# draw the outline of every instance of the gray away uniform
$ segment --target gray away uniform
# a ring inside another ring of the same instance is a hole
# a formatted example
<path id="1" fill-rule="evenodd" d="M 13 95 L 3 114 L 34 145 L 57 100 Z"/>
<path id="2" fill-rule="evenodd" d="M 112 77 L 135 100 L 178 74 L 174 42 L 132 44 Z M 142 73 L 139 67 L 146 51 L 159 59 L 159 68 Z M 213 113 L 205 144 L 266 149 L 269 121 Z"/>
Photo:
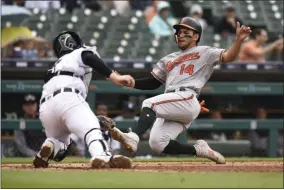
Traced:
<path id="1" fill-rule="evenodd" d="M 170 140 L 174 140 L 182 131 L 188 129 L 191 122 L 198 117 L 201 108 L 197 98 L 200 93 L 202 88 L 211 76 L 213 71 L 213 67 L 221 62 L 222 53 L 226 50 L 222 49 L 206 46 L 197 46 L 184 51 L 175 52 L 164 57 L 155 65 L 152 71 L 152 75 L 157 79 L 165 84 L 165 93 L 148 99 L 144 100 L 142 107 L 148 107 L 154 110 L 157 118 L 152 128 L 150 135 L 149 143 L 152 149 L 157 152 L 162 152 L 168 144 Z M 184 91 L 179 90 L 181 87 L 187 89 Z"/>

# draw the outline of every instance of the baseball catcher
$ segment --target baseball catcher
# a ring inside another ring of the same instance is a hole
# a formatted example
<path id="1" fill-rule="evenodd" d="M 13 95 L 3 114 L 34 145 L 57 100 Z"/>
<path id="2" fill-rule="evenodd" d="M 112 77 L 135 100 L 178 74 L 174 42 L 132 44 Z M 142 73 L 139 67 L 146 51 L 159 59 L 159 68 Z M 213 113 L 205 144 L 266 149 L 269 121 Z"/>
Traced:
<path id="1" fill-rule="evenodd" d="M 120 75 L 109 68 L 100 57 L 95 47 L 88 47 L 84 45 L 79 35 L 74 32 L 67 31 L 59 34 L 54 40 L 53 46 L 55 54 L 59 58 L 52 68 L 47 72 L 40 102 L 40 120 L 45 130 L 47 138 L 33 161 L 34 167 L 48 167 L 49 160 L 61 161 L 65 158 L 71 144 L 70 133 L 75 134 L 78 138 L 83 139 L 92 158 L 90 161 L 92 168 L 102 168 L 106 167 L 117 168 L 131 168 L 132 161 L 127 157 L 120 155 L 112 155 L 102 135 L 101 127 L 97 118 L 85 100 L 87 96 L 88 87 L 92 77 L 92 71 L 95 70 L 107 78 L 108 80 L 117 85 L 133 86 L 134 80 L 130 75 Z M 137 145 L 139 138 L 135 133 L 121 133 L 124 137 L 119 139 L 132 151 L 136 151 Z M 117 129 L 113 127 L 112 130 Z"/>

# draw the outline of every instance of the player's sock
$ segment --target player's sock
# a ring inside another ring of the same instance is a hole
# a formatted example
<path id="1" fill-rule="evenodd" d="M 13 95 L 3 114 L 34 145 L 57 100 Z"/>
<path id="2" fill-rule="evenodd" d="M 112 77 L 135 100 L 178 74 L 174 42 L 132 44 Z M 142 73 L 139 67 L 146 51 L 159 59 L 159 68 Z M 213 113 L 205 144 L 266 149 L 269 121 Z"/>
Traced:
<path id="1" fill-rule="evenodd" d="M 181 144 L 178 142 L 174 140 L 170 140 L 168 145 L 165 148 L 162 153 L 171 154 L 185 154 L 196 155 L 196 151 L 194 147 L 194 146 L 186 144 Z"/>
<path id="2" fill-rule="evenodd" d="M 147 107 L 143 107 L 141 112 L 140 115 L 138 122 L 138 124 L 136 128 L 133 132 L 134 132 L 139 136 L 143 135 L 149 128 L 151 128 L 156 118 L 156 113 L 151 109 Z"/>

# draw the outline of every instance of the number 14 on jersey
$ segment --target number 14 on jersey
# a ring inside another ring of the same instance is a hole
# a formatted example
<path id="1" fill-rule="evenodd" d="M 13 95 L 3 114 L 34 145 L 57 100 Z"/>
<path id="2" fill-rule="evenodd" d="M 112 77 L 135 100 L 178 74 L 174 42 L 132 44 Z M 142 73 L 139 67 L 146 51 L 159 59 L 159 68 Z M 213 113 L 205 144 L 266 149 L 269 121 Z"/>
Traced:
<path id="1" fill-rule="evenodd" d="M 188 65 L 186 68 L 185 64 L 182 64 L 180 70 L 180 75 L 184 75 L 182 74 L 187 73 L 190 75 L 192 75 L 194 70 L 194 65 Z"/>

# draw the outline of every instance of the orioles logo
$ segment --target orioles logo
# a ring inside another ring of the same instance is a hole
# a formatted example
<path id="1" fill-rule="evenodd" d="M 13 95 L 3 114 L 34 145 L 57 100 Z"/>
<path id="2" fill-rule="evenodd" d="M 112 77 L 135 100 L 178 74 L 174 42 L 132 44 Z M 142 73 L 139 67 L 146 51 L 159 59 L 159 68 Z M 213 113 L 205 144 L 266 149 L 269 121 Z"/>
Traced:
<path id="1" fill-rule="evenodd" d="M 195 52 L 193 53 L 189 53 L 181 56 L 172 61 L 168 61 L 165 66 L 166 67 L 166 71 L 169 72 L 173 69 L 175 65 L 178 65 L 185 61 L 199 59 L 200 57 L 200 56 L 199 52 Z"/>

